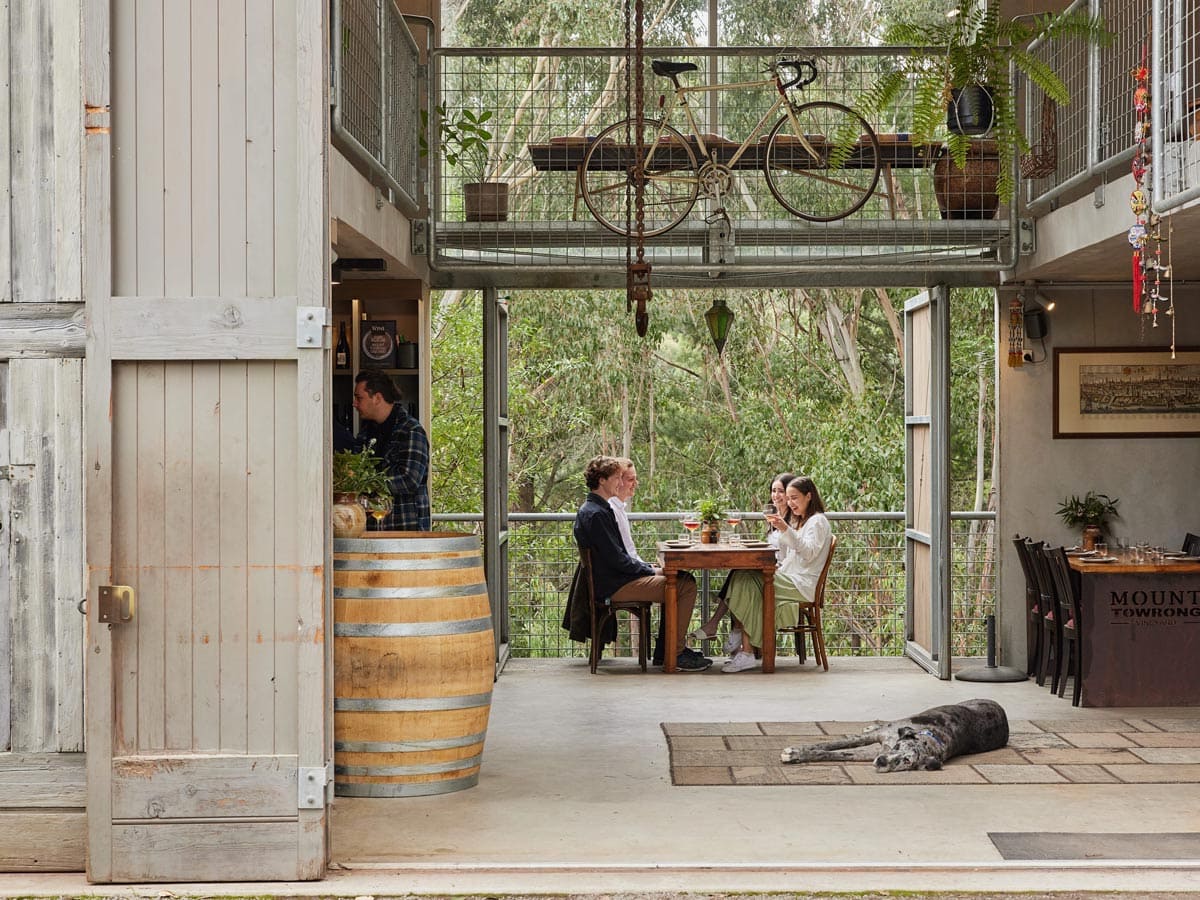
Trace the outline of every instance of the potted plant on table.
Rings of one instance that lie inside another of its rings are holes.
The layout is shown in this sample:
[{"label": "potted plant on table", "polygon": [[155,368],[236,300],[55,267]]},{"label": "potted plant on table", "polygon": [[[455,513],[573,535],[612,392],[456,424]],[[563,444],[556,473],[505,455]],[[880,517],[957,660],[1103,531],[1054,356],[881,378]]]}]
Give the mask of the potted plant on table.
[{"label": "potted plant on table", "polygon": [[333,454],[332,477],[333,506],[332,511],[334,538],[360,537],[366,529],[366,512],[361,502],[364,497],[390,497],[390,488],[384,460],[373,452],[374,439],[359,451],[350,450],[338,451]]},{"label": "potted plant on table", "polygon": [[[1111,37],[1100,18],[1077,11],[1001,17],[996,0],[958,0],[946,16],[930,9],[923,18],[893,23],[884,34],[885,43],[914,46],[919,49],[874,83],[855,104],[863,112],[880,114],[912,85],[912,141],[917,144],[941,138],[946,146],[933,176],[944,218],[991,218],[1001,201],[1010,202],[1015,190],[1013,160],[1031,147],[1018,122],[1015,95],[1009,68],[1013,67],[1041,89],[1051,103],[1066,104],[1071,99],[1064,82],[1048,65],[1025,48],[1034,40],[1078,38],[1097,43]],[[991,140],[976,140],[990,133]]]},{"label": "potted plant on table", "polygon": [[[493,111],[485,109],[473,110],[464,108],[451,112],[444,103],[435,108],[439,146],[448,166],[461,169],[463,176],[464,219],[468,221],[507,221],[508,203],[508,183],[487,179],[490,157],[489,143],[493,136],[488,124],[493,117]],[[422,111],[423,128],[420,139],[420,150],[423,156],[428,154],[429,117],[427,111]]]},{"label": "potted plant on table", "polygon": [[1119,501],[1104,494],[1088,491],[1082,498],[1076,495],[1072,495],[1063,499],[1060,503],[1057,513],[1066,525],[1070,527],[1083,526],[1082,537],[1082,547],[1087,550],[1093,549],[1097,540],[1102,536],[1105,523],[1110,517],[1120,517],[1117,509]]},{"label": "potted plant on table", "polygon": [[697,511],[700,521],[701,543],[717,543],[719,539],[719,527],[726,515],[721,503],[713,497],[705,497],[697,501]]}]

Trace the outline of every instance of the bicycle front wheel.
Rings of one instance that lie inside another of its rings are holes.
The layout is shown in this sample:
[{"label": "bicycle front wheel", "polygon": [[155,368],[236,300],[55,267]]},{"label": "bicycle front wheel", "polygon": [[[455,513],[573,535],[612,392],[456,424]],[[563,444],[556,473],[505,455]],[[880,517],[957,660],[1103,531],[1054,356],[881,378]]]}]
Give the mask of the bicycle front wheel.
[{"label": "bicycle front wheel", "polygon": [[678,225],[689,213],[695,204],[699,185],[697,161],[689,143],[678,130],[660,120],[643,120],[643,155],[638,159],[636,147],[636,119],[630,118],[605,128],[590,144],[582,160],[579,181],[582,198],[594,217],[606,228],[625,237],[636,232],[636,186],[640,177],[643,184],[644,236],[649,237],[662,234]]},{"label": "bicycle front wheel", "polygon": [[829,222],[847,217],[862,208],[874,195],[880,176],[880,151],[877,137],[865,119],[855,111],[838,103],[817,101],[799,105],[779,120],[768,135],[764,163],[764,172],[769,189],[780,204],[792,214],[808,221]]}]

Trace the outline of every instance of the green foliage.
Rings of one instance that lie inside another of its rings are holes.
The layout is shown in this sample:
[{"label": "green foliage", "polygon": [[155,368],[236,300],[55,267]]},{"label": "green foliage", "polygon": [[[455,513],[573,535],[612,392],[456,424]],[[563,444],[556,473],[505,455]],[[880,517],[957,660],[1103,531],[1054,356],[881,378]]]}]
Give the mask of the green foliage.
[{"label": "green foliage", "polygon": [[698,516],[702,524],[711,524],[723,522],[726,514],[721,502],[711,496],[706,496],[697,500],[695,504]]},{"label": "green foliage", "polygon": [[[493,116],[493,111],[486,109],[479,110],[461,109],[451,112],[444,103],[436,107],[436,118],[441,152],[450,167],[461,167],[466,182],[479,182],[485,179],[489,157],[489,142],[494,135],[484,126]],[[419,139],[421,156],[427,155],[430,149],[427,135],[429,131],[429,115],[427,110],[421,110],[422,128]]]},{"label": "green foliage", "polygon": [[388,475],[384,466],[384,460],[373,453],[374,439],[359,451],[346,450],[333,453],[332,478],[332,493],[354,493],[362,495],[388,495],[390,491]]},{"label": "green foliage", "polygon": [[1119,501],[1111,498],[1106,494],[1099,494],[1094,491],[1089,491],[1081,498],[1077,495],[1072,495],[1063,499],[1056,513],[1068,527],[1088,526],[1102,527],[1109,517],[1120,517],[1117,508]]},{"label": "green foliage", "polygon": [[1070,102],[1069,90],[1056,72],[1025,49],[1031,41],[1078,38],[1097,43],[1112,39],[1101,18],[1077,10],[1011,18],[1001,17],[998,3],[957,0],[949,15],[927,7],[906,19],[893,22],[884,32],[884,43],[924,48],[903,59],[899,66],[875,81],[853,104],[869,118],[880,116],[902,96],[911,81],[913,88],[912,131],[914,141],[923,142],[942,138],[957,166],[964,167],[971,137],[945,131],[946,108],[952,88],[974,85],[986,86],[991,93],[995,115],[994,134],[1000,154],[999,194],[1002,200],[1011,200],[1015,187],[1012,172],[1013,158],[1031,147],[1017,120],[1015,98],[1010,73],[1010,64],[1060,106]]}]

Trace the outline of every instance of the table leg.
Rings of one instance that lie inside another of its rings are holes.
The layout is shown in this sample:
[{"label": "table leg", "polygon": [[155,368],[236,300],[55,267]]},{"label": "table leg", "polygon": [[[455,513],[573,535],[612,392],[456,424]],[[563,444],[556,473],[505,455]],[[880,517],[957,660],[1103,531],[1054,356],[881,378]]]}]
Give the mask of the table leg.
[{"label": "table leg", "polygon": [[677,572],[673,570],[669,571],[663,570],[666,580],[663,609],[662,613],[664,625],[664,646],[663,669],[665,673],[673,673],[676,669],[676,661],[677,649],[675,645],[677,625]]},{"label": "table leg", "polygon": [[773,673],[775,668],[776,644],[775,609],[774,566],[769,569],[763,568],[763,616],[762,657],[762,673],[767,674]]}]

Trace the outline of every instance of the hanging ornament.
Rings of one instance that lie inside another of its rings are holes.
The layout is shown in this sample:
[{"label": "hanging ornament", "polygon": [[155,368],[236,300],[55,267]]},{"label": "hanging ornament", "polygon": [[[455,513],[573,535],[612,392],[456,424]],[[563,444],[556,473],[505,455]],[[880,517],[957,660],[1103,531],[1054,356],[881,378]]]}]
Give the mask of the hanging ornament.
[{"label": "hanging ornament", "polygon": [[[1151,110],[1150,106],[1149,71],[1145,63],[1146,50],[1143,46],[1142,54],[1143,62],[1131,72],[1135,83],[1133,102],[1135,114],[1134,141],[1134,155],[1130,166],[1135,186],[1130,196],[1130,206],[1135,218],[1135,224],[1129,229],[1127,238],[1133,250],[1133,307],[1135,314],[1149,316],[1153,326],[1157,327],[1159,295],[1156,288],[1152,291],[1146,275],[1147,270],[1153,268],[1155,272],[1153,283],[1158,284],[1158,265],[1161,260],[1161,245],[1157,228],[1157,217],[1152,215],[1150,201],[1144,188],[1148,175],[1150,157],[1147,152]],[[1154,252],[1149,252],[1152,240],[1155,244]]]},{"label": "hanging ornament", "polygon": [[1023,367],[1024,355],[1023,299],[1019,296],[1014,296],[1009,305],[1008,346],[1008,366],[1014,368]]}]

